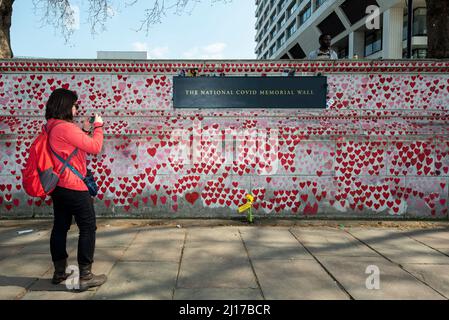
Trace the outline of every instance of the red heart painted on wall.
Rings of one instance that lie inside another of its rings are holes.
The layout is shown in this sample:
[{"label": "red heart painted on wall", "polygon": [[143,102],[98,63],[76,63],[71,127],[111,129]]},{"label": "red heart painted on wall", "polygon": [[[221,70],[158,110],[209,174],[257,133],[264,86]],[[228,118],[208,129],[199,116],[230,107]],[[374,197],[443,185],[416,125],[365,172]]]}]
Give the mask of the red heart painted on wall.
[{"label": "red heart painted on wall", "polygon": [[198,192],[195,192],[191,193],[187,193],[185,197],[187,201],[193,205],[199,197],[199,193]]}]

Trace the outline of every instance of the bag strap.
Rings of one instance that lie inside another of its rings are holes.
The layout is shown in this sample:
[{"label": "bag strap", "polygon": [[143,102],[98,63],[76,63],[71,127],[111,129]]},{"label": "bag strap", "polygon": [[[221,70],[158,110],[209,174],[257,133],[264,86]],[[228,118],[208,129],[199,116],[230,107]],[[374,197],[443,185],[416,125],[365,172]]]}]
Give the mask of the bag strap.
[{"label": "bag strap", "polygon": [[78,148],[75,149],[69,156],[67,160],[65,160],[52,149],[50,145],[51,150],[58,160],[62,162],[63,164],[60,174],[62,174],[67,167],[82,180],[84,180],[84,178],[81,173],[72,166],[69,162],[74,155],[77,154],[78,150]]},{"label": "bag strap", "polygon": [[[61,169],[60,174],[62,174],[65,170],[67,166],[70,169],[83,180],[84,179],[80,173],[72,166],[69,163],[72,157],[76,155],[78,151],[78,148],[74,148],[76,149],[71,153],[67,159],[68,160],[65,160],[55,152],[51,145],[49,141],[48,144],[51,150],[58,160],[59,160],[63,163],[63,167]],[[54,127],[64,122],[58,122],[51,127],[49,131],[48,128],[48,122],[45,126],[45,130],[47,131],[47,133],[49,139],[51,131],[55,128]]]}]

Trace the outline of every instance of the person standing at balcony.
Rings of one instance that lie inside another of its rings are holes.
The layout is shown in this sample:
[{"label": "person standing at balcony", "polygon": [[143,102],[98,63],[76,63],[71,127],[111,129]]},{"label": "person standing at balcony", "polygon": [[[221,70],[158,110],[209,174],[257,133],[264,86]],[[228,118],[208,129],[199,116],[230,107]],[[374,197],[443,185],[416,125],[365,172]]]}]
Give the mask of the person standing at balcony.
[{"label": "person standing at balcony", "polygon": [[331,47],[331,42],[332,38],[331,35],[327,34],[322,34],[319,38],[320,48],[317,50],[310,52],[309,57],[309,59],[314,60],[334,60],[338,59],[338,55],[337,54]]}]

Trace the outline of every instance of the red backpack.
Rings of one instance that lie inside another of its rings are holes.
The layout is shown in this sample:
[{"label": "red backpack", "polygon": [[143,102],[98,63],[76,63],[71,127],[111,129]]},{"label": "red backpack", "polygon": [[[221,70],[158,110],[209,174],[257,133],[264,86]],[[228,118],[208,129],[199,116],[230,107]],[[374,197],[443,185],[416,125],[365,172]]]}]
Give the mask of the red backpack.
[{"label": "red backpack", "polygon": [[[43,125],[42,131],[33,142],[28,151],[29,155],[25,163],[24,168],[22,171],[22,184],[24,189],[27,194],[33,197],[42,197],[50,194],[55,188],[59,180],[60,174],[62,174],[66,167],[66,165],[64,165],[60,173],[56,172],[54,169],[54,164],[51,155],[51,149],[48,138],[51,131],[59,123],[57,123],[48,130],[47,125]],[[75,154],[71,154],[67,161]]]}]

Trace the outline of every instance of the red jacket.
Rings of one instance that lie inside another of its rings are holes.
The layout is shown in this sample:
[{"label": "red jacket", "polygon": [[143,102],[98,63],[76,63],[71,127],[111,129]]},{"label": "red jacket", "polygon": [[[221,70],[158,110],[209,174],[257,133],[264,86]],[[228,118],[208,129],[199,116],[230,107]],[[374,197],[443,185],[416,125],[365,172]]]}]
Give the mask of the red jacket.
[{"label": "red jacket", "polygon": [[[100,123],[95,123],[93,136],[91,137],[75,124],[67,121],[56,119],[49,119],[47,122],[47,130],[51,130],[49,138],[50,145],[56,153],[64,159],[67,159],[74,150],[78,148],[77,154],[70,159],[70,164],[84,176],[87,174],[86,162],[86,157],[87,153],[92,154],[97,154],[101,151],[103,143],[103,130]],[[79,191],[89,191],[84,182],[67,167],[59,179],[58,186],[69,189]],[[53,161],[55,165],[55,171],[59,173],[63,165],[52,153]]]}]

